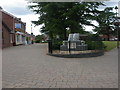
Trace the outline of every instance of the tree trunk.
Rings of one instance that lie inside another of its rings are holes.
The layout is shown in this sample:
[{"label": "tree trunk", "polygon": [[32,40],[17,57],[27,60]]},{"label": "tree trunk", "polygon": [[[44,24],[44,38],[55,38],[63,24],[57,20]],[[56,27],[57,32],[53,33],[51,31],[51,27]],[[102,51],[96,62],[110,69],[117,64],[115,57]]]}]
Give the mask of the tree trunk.
[{"label": "tree trunk", "polygon": [[67,40],[67,31],[65,30],[64,34],[64,38],[62,39]]},{"label": "tree trunk", "polygon": [[107,36],[108,36],[107,40],[110,41],[110,27],[107,27]]}]

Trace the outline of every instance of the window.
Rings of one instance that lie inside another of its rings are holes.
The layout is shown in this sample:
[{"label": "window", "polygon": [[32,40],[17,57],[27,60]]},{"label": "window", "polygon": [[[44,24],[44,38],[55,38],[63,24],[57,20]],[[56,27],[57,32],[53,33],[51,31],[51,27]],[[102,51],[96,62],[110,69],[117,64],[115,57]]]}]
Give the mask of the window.
[{"label": "window", "polygon": [[15,28],[16,28],[20,29],[21,27],[21,23],[15,23]]},{"label": "window", "polygon": [[16,42],[19,42],[19,35],[16,35]]},{"label": "window", "polygon": [[25,41],[25,37],[23,35],[22,37],[22,42],[24,42]]}]

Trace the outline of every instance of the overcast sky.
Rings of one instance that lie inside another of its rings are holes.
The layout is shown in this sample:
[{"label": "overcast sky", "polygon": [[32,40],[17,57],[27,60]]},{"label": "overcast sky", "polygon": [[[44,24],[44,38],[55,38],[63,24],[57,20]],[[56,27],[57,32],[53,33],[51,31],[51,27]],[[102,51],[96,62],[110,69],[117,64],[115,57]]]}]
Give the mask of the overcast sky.
[{"label": "overcast sky", "polygon": [[[36,15],[31,11],[29,10],[27,6],[28,6],[27,1],[25,0],[0,0],[0,6],[4,9],[2,10],[6,11],[11,14],[17,17],[22,19],[23,22],[26,22],[26,31],[29,33],[31,33],[31,21],[36,20],[38,19],[38,15]],[[110,0],[108,3],[108,0],[105,4],[108,6],[112,6],[113,7],[118,6],[118,4],[119,0]],[[33,24],[32,30],[33,28],[33,34],[36,35],[40,34],[40,27],[42,26],[36,27],[35,28]],[[93,27],[85,27],[87,28],[85,29],[90,31],[92,28]],[[101,9],[105,7],[100,7]]]}]

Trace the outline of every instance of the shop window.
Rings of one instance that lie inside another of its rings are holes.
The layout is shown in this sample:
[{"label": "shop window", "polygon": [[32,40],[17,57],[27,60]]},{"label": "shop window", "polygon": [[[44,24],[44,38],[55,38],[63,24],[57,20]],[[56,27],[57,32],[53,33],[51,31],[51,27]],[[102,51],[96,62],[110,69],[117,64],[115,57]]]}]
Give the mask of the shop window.
[{"label": "shop window", "polygon": [[16,41],[19,42],[19,35],[16,35]]}]

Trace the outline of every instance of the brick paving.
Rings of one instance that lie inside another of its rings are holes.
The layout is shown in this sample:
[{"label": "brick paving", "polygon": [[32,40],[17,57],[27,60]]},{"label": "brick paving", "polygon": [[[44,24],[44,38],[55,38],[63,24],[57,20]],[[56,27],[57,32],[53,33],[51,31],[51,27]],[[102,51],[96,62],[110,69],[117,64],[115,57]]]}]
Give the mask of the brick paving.
[{"label": "brick paving", "polygon": [[115,49],[109,52],[106,52],[104,56],[87,58],[59,58],[46,55],[47,49],[47,44],[33,44],[35,45],[19,46],[4,49],[3,51],[2,72],[2,82],[3,88],[118,88],[118,53],[117,49]]}]

